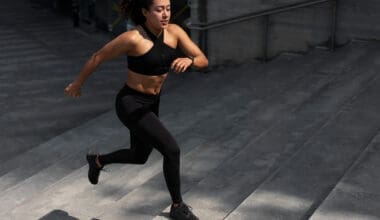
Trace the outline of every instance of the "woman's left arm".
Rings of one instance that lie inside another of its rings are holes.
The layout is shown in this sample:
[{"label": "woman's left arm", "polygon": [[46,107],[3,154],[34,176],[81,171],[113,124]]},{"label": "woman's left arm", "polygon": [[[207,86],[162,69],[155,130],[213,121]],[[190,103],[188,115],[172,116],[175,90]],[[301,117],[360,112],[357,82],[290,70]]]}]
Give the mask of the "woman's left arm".
[{"label": "woman's left arm", "polygon": [[208,60],[204,54],[200,49],[190,38],[184,30],[179,26],[175,24],[171,24],[170,27],[170,31],[176,35],[178,39],[178,45],[185,55],[189,56],[187,57],[182,58],[178,58],[172,62],[171,68],[177,73],[184,72],[188,67],[193,66],[197,68],[204,68],[208,66]]}]

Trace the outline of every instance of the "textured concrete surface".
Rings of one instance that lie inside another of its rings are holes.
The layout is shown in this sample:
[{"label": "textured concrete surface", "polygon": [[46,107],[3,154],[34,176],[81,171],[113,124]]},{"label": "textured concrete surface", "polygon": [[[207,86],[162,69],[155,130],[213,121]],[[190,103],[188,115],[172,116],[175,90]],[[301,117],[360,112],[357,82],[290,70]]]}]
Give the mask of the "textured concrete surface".
[{"label": "textured concrete surface", "polygon": [[371,142],[369,146],[355,162],[341,180],[322,204],[311,217],[311,219],[379,219],[379,215],[376,211],[379,210],[379,185],[378,181],[373,181],[379,179],[379,174],[378,170],[380,165],[379,158],[379,135],[377,135]]},{"label": "textured concrete surface", "polygon": [[[380,108],[379,95],[380,43],[355,42],[333,53],[322,50],[314,50],[304,56],[283,55],[266,64],[253,63],[227,68],[212,69],[207,75],[194,72],[170,76],[164,89],[160,114],[163,122],[174,135],[181,148],[181,168],[183,197],[201,219],[380,219],[378,166],[380,119],[378,113]],[[113,108],[113,98],[125,79],[125,59],[121,58],[103,66],[85,85],[83,98],[70,99],[63,96],[63,88],[75,75],[89,55],[110,38],[105,34],[74,29],[68,18],[58,16],[42,8],[33,8],[28,1],[14,1],[0,7],[0,63],[0,125],[0,219],[8,220],[29,219],[102,219],[106,220],[129,219],[168,219],[170,200],[162,174],[162,156],[155,150],[144,166],[114,164],[101,173],[99,185],[88,184],[85,154],[89,151],[102,153],[129,146],[129,131],[118,121]]]},{"label": "textured concrete surface", "polygon": [[89,34],[77,29],[73,29],[70,19],[55,15],[49,10],[38,7],[32,7],[29,1],[6,1],[0,7],[0,45],[1,49],[0,56],[1,87],[0,132],[0,143],[3,149],[0,157],[2,161],[9,159],[58,135],[71,128],[78,126],[94,117],[113,108],[113,98],[118,89],[122,86],[125,72],[125,60],[120,59],[101,67],[97,73],[88,82],[83,89],[83,96],[80,101],[68,98],[63,95],[63,90],[68,83],[72,81],[89,56],[109,40],[108,36],[100,33]]}]

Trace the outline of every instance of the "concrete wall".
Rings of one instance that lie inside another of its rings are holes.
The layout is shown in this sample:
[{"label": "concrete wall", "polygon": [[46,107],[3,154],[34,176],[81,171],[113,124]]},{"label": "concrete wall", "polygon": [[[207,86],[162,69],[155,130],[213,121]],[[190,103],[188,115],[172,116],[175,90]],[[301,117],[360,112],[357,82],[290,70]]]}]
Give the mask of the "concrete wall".
[{"label": "concrete wall", "polygon": [[96,0],[95,3],[95,17],[96,23],[98,27],[104,30],[107,30],[111,32],[115,35],[117,35],[123,32],[126,28],[126,24],[125,19],[122,19],[120,13],[117,8],[118,8],[119,0]]},{"label": "concrete wall", "polygon": [[275,56],[282,52],[305,52],[311,47],[318,45],[329,46],[326,44],[330,41],[332,22],[332,9],[331,4],[325,4],[321,5],[317,5],[312,7],[303,8],[275,15],[270,17],[269,39],[268,54],[269,58]]},{"label": "concrete wall", "polygon": [[380,40],[380,0],[340,0],[340,4],[338,10],[338,26],[337,39],[339,43],[343,43],[348,41],[353,38],[364,39],[376,40]]},{"label": "concrete wall", "polygon": [[255,57],[259,57],[263,52],[263,47],[264,43],[263,41],[264,29],[262,19],[258,19],[253,21],[239,23],[235,25],[231,25],[221,28],[216,28],[209,32],[208,37],[208,53],[211,64],[218,63],[218,64],[233,65],[241,63],[241,61],[248,62],[253,61]]},{"label": "concrete wall", "polygon": [[51,8],[57,12],[65,14],[70,14],[71,12],[71,8],[72,4],[71,0],[70,1],[66,0],[30,0],[31,5],[37,5],[35,4],[44,5]]},{"label": "concrete wall", "polygon": [[[319,45],[327,46],[330,40],[332,23],[332,3],[322,4],[274,15],[270,17],[268,53],[269,57],[273,57],[282,52],[305,52],[311,47]],[[264,33],[265,28],[264,23],[264,19],[260,18],[236,24],[228,25],[207,31],[207,46],[205,49],[208,54],[211,65],[224,65],[249,62],[253,59],[262,57],[263,53]],[[338,5],[336,43],[340,45],[344,44],[353,39],[373,39],[380,40],[380,1],[376,0],[339,0]],[[245,14],[259,11],[293,3],[304,2],[299,0],[243,0],[239,1],[229,0],[214,1],[196,0],[191,1],[192,14],[191,23],[208,23],[235,17]],[[200,31],[192,31],[192,37],[202,46]]]}]

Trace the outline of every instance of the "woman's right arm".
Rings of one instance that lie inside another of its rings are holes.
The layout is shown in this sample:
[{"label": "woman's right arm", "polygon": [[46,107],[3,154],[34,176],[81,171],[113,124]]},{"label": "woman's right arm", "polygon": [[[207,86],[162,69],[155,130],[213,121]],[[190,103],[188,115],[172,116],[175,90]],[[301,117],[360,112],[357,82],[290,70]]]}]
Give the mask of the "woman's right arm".
[{"label": "woman's right arm", "polygon": [[83,67],[76,79],[65,88],[65,93],[70,96],[74,97],[78,97],[81,95],[80,92],[81,87],[89,76],[105,61],[110,60],[124,54],[127,54],[136,43],[136,31],[130,31],[122,34],[117,37],[108,43],[99,50],[92,55]]}]

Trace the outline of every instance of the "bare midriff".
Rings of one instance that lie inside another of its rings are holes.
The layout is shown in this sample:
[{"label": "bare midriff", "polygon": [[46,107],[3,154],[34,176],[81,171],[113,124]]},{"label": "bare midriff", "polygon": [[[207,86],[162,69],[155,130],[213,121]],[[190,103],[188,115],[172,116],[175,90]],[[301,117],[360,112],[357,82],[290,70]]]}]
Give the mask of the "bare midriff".
[{"label": "bare midriff", "polygon": [[130,70],[128,70],[127,79],[126,84],[131,88],[140,92],[147,94],[151,94],[156,95],[160,93],[162,85],[167,77],[168,74],[156,75],[151,76],[149,75],[145,75],[134,72]]}]

